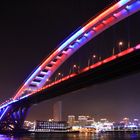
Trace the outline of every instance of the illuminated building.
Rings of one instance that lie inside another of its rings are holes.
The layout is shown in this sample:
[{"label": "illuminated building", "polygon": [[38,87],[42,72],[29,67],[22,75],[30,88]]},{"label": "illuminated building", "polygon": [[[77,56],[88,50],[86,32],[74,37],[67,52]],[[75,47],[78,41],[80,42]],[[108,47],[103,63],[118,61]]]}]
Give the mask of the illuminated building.
[{"label": "illuminated building", "polygon": [[79,125],[81,126],[85,126],[87,123],[87,116],[78,116]]},{"label": "illuminated building", "polygon": [[53,117],[54,121],[62,121],[62,103],[63,102],[59,101],[55,103],[53,107]]},{"label": "illuminated building", "polygon": [[139,126],[139,120],[138,119],[134,119],[134,124],[138,126]]},{"label": "illuminated building", "polygon": [[123,123],[126,125],[130,124],[129,123],[129,118],[125,117],[124,119],[123,117]]},{"label": "illuminated building", "polygon": [[86,125],[90,126],[91,125],[94,123],[94,118],[91,118],[87,120]]},{"label": "illuminated building", "polygon": [[35,127],[35,131],[38,132],[65,132],[69,131],[70,127],[69,127],[67,122],[61,121],[62,122],[50,121],[36,121]]},{"label": "illuminated building", "polygon": [[103,123],[107,123],[109,121],[105,118],[103,118],[99,120],[101,121],[99,122]]},{"label": "illuminated building", "polygon": [[73,115],[69,115],[68,118],[68,122],[69,126],[71,126],[75,125],[75,116]]},{"label": "illuminated building", "polygon": [[35,122],[28,121],[24,121],[24,126],[23,124],[24,129],[34,129],[35,123]]}]

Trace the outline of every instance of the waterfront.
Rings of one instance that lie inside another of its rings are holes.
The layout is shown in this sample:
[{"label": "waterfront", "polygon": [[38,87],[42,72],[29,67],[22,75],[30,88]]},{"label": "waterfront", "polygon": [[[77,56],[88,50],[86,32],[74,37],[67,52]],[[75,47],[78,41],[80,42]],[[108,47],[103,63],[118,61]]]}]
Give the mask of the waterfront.
[{"label": "waterfront", "polygon": [[130,132],[132,133],[124,132],[113,132],[109,133],[95,133],[97,134],[89,133],[48,133],[32,134],[34,133],[27,135],[14,136],[12,135],[4,135],[0,134],[0,140],[139,140],[140,138],[140,133],[136,132]]},{"label": "waterfront", "polygon": [[[69,1],[55,2],[51,1],[23,2],[18,1],[12,2],[8,0],[1,5],[1,46],[1,68],[0,72],[1,76],[0,121],[0,134],[0,140],[93,140],[117,140],[140,139],[139,104],[139,99],[140,67],[139,59],[140,59],[139,29],[140,21],[139,13],[130,18],[127,17],[140,10],[140,0],[121,0],[105,2],[100,1]],[[26,75],[33,68],[35,68],[32,72],[26,79],[20,87],[20,83],[25,79]],[[80,48],[80,52],[76,53]],[[36,68],[34,66],[39,64]]]}]

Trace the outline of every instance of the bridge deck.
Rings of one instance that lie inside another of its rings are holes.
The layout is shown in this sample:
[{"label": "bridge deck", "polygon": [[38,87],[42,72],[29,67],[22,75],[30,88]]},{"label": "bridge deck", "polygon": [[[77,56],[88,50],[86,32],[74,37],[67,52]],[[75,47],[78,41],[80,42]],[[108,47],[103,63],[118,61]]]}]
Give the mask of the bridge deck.
[{"label": "bridge deck", "polygon": [[30,97],[22,99],[20,102],[23,104],[35,104],[44,100],[50,99],[76,90],[87,87],[93,85],[105,82],[106,81],[111,80],[132,74],[140,71],[140,50],[136,50],[138,51],[131,52],[131,53],[118,58],[97,67],[81,73],[64,81],[61,81],[61,82],[54,85],[38,92],[35,94],[30,96]]}]

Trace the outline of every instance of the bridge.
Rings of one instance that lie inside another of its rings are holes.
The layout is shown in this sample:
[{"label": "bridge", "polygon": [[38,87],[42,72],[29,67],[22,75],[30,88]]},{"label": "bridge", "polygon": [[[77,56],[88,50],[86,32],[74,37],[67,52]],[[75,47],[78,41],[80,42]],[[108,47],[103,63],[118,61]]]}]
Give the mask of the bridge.
[{"label": "bridge", "polygon": [[95,37],[101,33],[115,24],[140,10],[140,0],[120,0],[93,18],[84,25],[79,28],[70,36],[64,40],[61,44],[57,46],[56,50],[51,54],[50,54],[46,60],[42,62],[40,66],[35,70],[14,96],[5,102],[0,105],[0,130],[9,130],[13,131],[20,130],[22,127],[28,111],[31,106],[44,100],[52,98],[84,87],[89,86],[92,84],[96,84],[114,78],[135,72],[140,71],[139,57],[140,59],[140,44],[135,45],[137,46],[132,46],[126,50],[120,52],[102,60],[100,60],[94,64],[90,64],[85,68],[80,70],[75,64],[74,68],[77,69],[72,73],[67,76],[60,79],[56,81],[49,82],[49,80],[60,66],[77,51],[88,42]]}]

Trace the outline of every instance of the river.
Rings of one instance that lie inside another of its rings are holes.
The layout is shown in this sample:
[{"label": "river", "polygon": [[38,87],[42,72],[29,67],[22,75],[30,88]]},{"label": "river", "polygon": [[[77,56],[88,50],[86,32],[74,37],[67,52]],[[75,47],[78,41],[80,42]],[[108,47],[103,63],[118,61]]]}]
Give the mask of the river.
[{"label": "river", "polygon": [[129,133],[127,132],[111,132],[109,133],[100,133],[96,134],[90,133],[45,133],[35,134],[31,133],[33,134],[20,135],[16,136],[10,135],[6,135],[0,134],[0,140],[140,140],[140,133],[134,132]]}]

